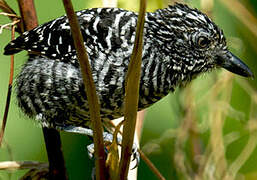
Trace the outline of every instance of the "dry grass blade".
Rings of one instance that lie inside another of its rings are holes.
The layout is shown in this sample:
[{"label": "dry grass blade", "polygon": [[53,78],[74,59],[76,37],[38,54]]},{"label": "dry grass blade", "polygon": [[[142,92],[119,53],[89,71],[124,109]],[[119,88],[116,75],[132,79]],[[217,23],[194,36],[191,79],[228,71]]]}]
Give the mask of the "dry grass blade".
[{"label": "dry grass blade", "polygon": [[[9,17],[11,20],[12,21],[16,21],[21,18],[17,17],[16,12],[7,4],[5,0],[0,0],[0,9],[5,13],[6,13],[5,15]],[[17,26],[16,31],[20,33],[21,33],[23,29],[22,27],[22,23],[18,23]]]},{"label": "dry grass blade", "polygon": [[48,163],[42,163],[34,161],[3,161],[5,162],[0,162],[0,170],[14,170],[31,169],[39,169],[46,168],[48,167]]},{"label": "dry grass blade", "polygon": [[139,90],[139,86],[142,56],[143,38],[144,21],[146,8],[146,0],[140,0],[140,9],[137,24],[136,34],[133,51],[131,57],[126,78],[125,97],[124,121],[123,135],[122,146],[121,160],[119,168],[119,179],[121,180],[127,178],[132,148],[134,137],[136,121],[138,106]]},{"label": "dry grass blade", "polygon": [[257,132],[252,132],[250,135],[249,139],[247,143],[244,148],[240,154],[233,163],[229,166],[228,171],[228,172],[225,177],[224,180],[231,180],[236,179],[236,174],[237,176],[238,172],[242,166],[243,166],[255,149],[257,144]]},{"label": "dry grass blade", "polygon": [[[7,96],[5,109],[4,114],[4,115],[1,128],[0,135],[0,146],[1,148],[3,138],[4,136],[5,129],[7,121],[8,114],[9,110],[11,95],[12,89],[13,80],[14,64],[14,55],[11,56],[10,67],[10,71],[9,80]],[[12,41],[15,37],[15,27],[16,26],[12,25],[11,37]]]},{"label": "dry grass blade", "polygon": [[[194,102],[194,96],[192,93],[192,88],[189,84],[185,90],[185,103],[183,109],[185,113],[185,115],[183,119],[179,128],[177,129],[175,147],[174,160],[176,163],[176,168],[179,173],[183,175],[186,179],[190,179],[193,169],[191,164],[190,164],[185,152],[184,151],[186,144],[187,140],[188,142],[196,140],[194,139],[196,135],[194,132],[196,128],[195,126],[196,118],[196,108]],[[200,149],[199,144],[195,143],[192,143],[192,148],[190,147],[191,154],[195,156],[199,154]]]},{"label": "dry grass blade", "polygon": [[93,137],[95,149],[96,163],[96,179],[105,179],[106,172],[105,169],[105,158],[103,138],[102,133],[103,135],[103,130],[101,121],[100,116],[100,107],[98,98],[96,94],[96,89],[94,83],[90,66],[86,50],[83,42],[83,38],[80,29],[72,4],[70,0],[63,0],[63,4],[65,8],[66,12],[71,28],[72,35],[77,54],[78,59],[80,64],[80,69],[81,71],[89,105],[90,118],[91,118],[93,130]]},{"label": "dry grass blade", "polygon": [[208,115],[210,123],[210,133],[211,131],[210,141],[207,147],[198,171],[198,179],[210,179],[214,177],[218,179],[223,179],[227,172],[228,165],[225,154],[226,150],[223,134],[223,130],[225,118],[225,113],[227,109],[223,107],[222,108],[217,105],[218,98],[225,103],[229,104],[231,95],[233,78],[234,76],[228,72],[224,72],[223,78],[216,82],[210,90],[208,106],[211,107]]},{"label": "dry grass blade", "polygon": [[249,131],[249,138],[247,143],[242,151],[237,157],[231,164],[228,169],[228,173],[226,175],[224,179],[226,180],[235,179],[238,173],[241,168],[246,162],[250,157],[254,151],[257,145],[257,131],[256,115],[257,117],[256,111],[257,103],[256,98],[256,94],[255,90],[251,87],[247,81],[238,79],[238,81],[237,81],[241,86],[241,87],[245,89],[245,91],[249,93],[252,97],[252,101],[250,115],[250,119],[248,122],[247,127]]},{"label": "dry grass blade", "polygon": [[239,83],[239,84],[245,91],[247,93],[251,96],[252,100],[257,104],[257,93],[255,89],[249,84],[250,83],[246,81],[238,78],[236,78],[236,82]]},{"label": "dry grass blade", "polygon": [[12,14],[4,12],[0,12],[0,15],[2,15],[10,17],[14,17],[18,18],[19,17],[15,14]]},{"label": "dry grass blade", "polygon": [[[15,26],[13,25],[15,25],[21,21],[19,20],[15,20],[17,21],[13,21],[13,22],[2,25],[0,25],[0,34],[2,34],[3,30],[4,29],[8,29],[10,26],[14,26],[14,30],[15,32]],[[11,27],[11,29],[12,29],[12,28]]]},{"label": "dry grass blade", "polygon": [[16,14],[14,10],[11,8],[10,7],[6,2],[5,0],[0,0],[0,10],[1,8],[4,12],[12,14]]},{"label": "dry grass blade", "polygon": [[257,38],[257,30],[256,32],[257,26],[257,20],[242,4],[237,0],[229,0],[223,1],[225,0],[220,0],[220,2],[224,4],[230,11],[233,14],[250,30]]}]

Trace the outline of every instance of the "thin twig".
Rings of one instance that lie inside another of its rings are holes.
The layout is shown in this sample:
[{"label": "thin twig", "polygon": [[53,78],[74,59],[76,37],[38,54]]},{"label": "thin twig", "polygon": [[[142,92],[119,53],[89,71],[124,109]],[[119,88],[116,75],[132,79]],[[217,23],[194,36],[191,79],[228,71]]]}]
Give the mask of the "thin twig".
[{"label": "thin twig", "polygon": [[14,17],[19,18],[16,14],[12,14],[4,12],[0,12],[0,15],[2,15],[10,17]]},{"label": "thin twig", "polygon": [[138,153],[139,152],[142,159],[148,166],[157,177],[159,180],[165,180],[165,179],[158,169],[154,166],[154,165],[147,157],[142,151],[138,149]]},{"label": "thin twig", "polygon": [[[144,121],[144,116],[146,111],[144,110],[143,110],[139,112],[138,111],[137,116],[135,138],[137,138],[134,142],[138,144],[139,147],[141,135],[143,123]],[[117,7],[118,3],[117,0],[103,0],[103,7]],[[130,169],[128,173],[128,179],[131,180],[136,180],[137,178],[137,169],[139,168],[133,168],[135,169]],[[124,118],[119,118],[118,122],[115,121],[115,123],[116,124],[120,123]],[[114,121],[108,121],[113,124],[114,129],[115,127],[116,126],[113,123]],[[137,142],[135,141],[138,140]],[[119,119],[123,119],[121,120]],[[122,134],[121,132],[120,134]]]},{"label": "thin twig", "polygon": [[[1,148],[3,138],[4,136],[5,129],[7,121],[8,114],[9,110],[11,95],[12,89],[13,78],[14,62],[14,55],[11,55],[10,64],[10,70],[9,81],[7,95],[6,104],[5,108],[4,115],[1,128],[0,137],[0,146]],[[15,27],[16,26],[12,25],[11,37],[12,41],[15,37]]]},{"label": "thin twig", "polygon": [[[60,135],[58,131],[54,129],[51,129],[43,128],[43,131],[46,148],[49,162],[49,175],[51,179],[68,179],[63,156],[61,144]],[[30,30],[34,28],[38,25],[37,17],[33,0],[19,0],[18,2],[23,24],[22,30]]]},{"label": "thin twig", "polygon": [[5,162],[0,162],[0,170],[14,170],[31,169],[39,169],[46,168],[48,167],[48,163],[42,163],[34,161],[3,161]]},{"label": "thin twig", "polygon": [[[10,27],[10,26],[13,27],[15,33],[15,26],[13,26],[20,22],[20,20],[15,20],[17,21],[13,21],[13,22],[2,25],[0,25],[0,34],[2,34],[3,29]],[[11,29],[12,29],[12,28],[11,27]]]},{"label": "thin twig", "polygon": [[122,148],[121,159],[119,167],[119,179],[122,180],[127,178],[130,160],[132,148],[134,137],[138,107],[139,91],[139,87],[142,56],[143,40],[143,33],[145,16],[146,6],[146,0],[140,0],[140,9],[137,24],[136,34],[133,51],[131,57],[126,78],[125,96],[125,100],[124,119],[125,120],[124,124],[123,133]]},{"label": "thin twig", "polygon": [[[9,14],[10,15],[6,15],[12,20],[10,21],[15,21],[19,19],[20,19],[17,15],[15,11],[7,4],[5,0],[0,0],[0,9],[5,13]],[[23,31],[22,24],[21,22],[17,24],[17,26],[16,31],[20,33]],[[11,15],[12,14],[14,15]]]},{"label": "thin twig", "polygon": [[89,106],[90,117],[91,119],[93,131],[93,137],[95,149],[95,154],[96,158],[95,162],[96,166],[96,179],[105,179],[106,174],[105,165],[105,158],[103,138],[103,130],[101,121],[100,116],[100,107],[98,97],[97,97],[95,85],[93,80],[92,73],[89,62],[86,50],[84,44],[83,39],[77,19],[72,4],[70,0],[63,0],[63,4],[65,8],[66,12],[71,28],[72,35],[77,53],[77,56],[80,64],[80,68],[82,75]]}]

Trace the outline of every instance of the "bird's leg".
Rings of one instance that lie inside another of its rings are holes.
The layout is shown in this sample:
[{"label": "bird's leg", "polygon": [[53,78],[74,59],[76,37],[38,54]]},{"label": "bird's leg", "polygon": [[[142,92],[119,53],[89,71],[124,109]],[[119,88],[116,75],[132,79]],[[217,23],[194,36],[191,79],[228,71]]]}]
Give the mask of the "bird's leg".
[{"label": "bird's leg", "polygon": [[67,132],[80,134],[90,136],[92,137],[93,135],[93,130],[89,128],[78,127],[72,126],[56,126],[55,128],[59,130]]},{"label": "bird's leg", "polygon": [[[80,134],[90,136],[92,137],[93,135],[93,130],[88,128],[79,127],[71,126],[61,127],[63,126],[57,126],[56,128],[63,131],[67,132]],[[134,142],[132,149],[132,161],[136,160],[136,163],[135,168],[139,163],[140,159],[140,155],[137,149],[139,148],[137,146]],[[103,138],[104,142],[111,143],[112,143],[113,139],[113,134],[112,134],[108,132],[103,132]],[[91,159],[94,157],[94,144],[91,144],[87,146],[88,154]],[[117,137],[117,141],[118,145],[121,145],[122,139],[121,137]]]},{"label": "bird's leg", "polygon": [[[135,165],[132,169],[133,169],[138,166],[140,159],[140,154],[139,154],[137,145],[134,142],[132,149],[132,161],[136,160],[136,164]],[[110,133],[104,132],[107,133],[103,135],[104,139],[105,142],[112,143],[113,137],[114,136]],[[93,143],[87,146],[89,157],[91,158],[95,157],[93,156],[94,154],[94,145]],[[117,137],[118,146],[119,145],[121,145],[122,139],[121,137]],[[107,135],[106,137],[105,139],[105,135]]]}]

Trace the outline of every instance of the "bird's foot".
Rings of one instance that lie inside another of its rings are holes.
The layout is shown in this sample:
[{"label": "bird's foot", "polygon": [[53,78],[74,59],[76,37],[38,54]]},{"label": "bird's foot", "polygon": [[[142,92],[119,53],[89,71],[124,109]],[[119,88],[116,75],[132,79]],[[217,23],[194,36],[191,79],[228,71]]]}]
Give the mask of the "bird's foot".
[{"label": "bird's foot", "polygon": [[[58,126],[57,129],[62,130],[66,132],[77,133],[77,134],[81,134],[93,137],[93,130],[88,128],[78,127],[72,126],[62,127]],[[133,169],[138,166],[140,159],[140,154],[139,154],[137,145],[134,143],[132,147],[132,161],[135,161],[136,159],[136,163]],[[103,139],[105,143],[107,143],[111,144],[113,141],[113,134],[107,132],[103,132]],[[91,159],[94,157],[94,144],[91,144],[87,146],[88,154]],[[121,145],[122,139],[121,137],[117,137],[117,144],[120,145]]]},{"label": "bird's foot", "polygon": [[[138,165],[140,161],[140,154],[139,154],[137,145],[134,143],[132,147],[132,154],[131,159],[132,157],[131,161],[134,162],[135,160],[135,164],[133,168],[132,169],[136,168]],[[106,132],[104,132],[103,136],[104,140],[105,141],[103,142],[112,143],[113,139],[113,134]],[[87,146],[87,148],[89,157],[92,159],[94,158],[94,145],[93,143]],[[121,137],[117,137],[117,144],[120,145],[121,145],[122,139]],[[108,154],[108,151],[109,150],[105,149],[107,152]]]}]

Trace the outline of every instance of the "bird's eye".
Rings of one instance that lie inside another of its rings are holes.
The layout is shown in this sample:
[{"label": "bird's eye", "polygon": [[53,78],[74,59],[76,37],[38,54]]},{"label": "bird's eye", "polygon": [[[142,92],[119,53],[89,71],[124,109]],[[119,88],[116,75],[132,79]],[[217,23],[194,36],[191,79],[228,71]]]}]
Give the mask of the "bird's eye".
[{"label": "bird's eye", "polygon": [[204,36],[200,36],[198,39],[197,43],[199,47],[204,48],[205,48],[209,45],[211,41],[206,37]]}]

